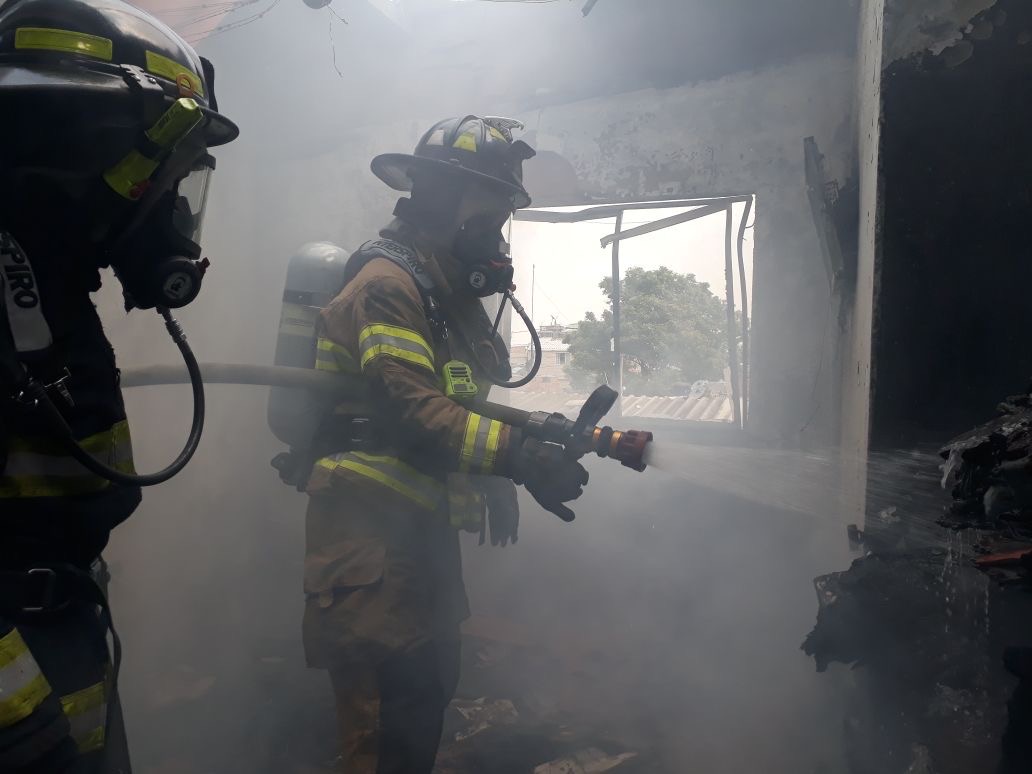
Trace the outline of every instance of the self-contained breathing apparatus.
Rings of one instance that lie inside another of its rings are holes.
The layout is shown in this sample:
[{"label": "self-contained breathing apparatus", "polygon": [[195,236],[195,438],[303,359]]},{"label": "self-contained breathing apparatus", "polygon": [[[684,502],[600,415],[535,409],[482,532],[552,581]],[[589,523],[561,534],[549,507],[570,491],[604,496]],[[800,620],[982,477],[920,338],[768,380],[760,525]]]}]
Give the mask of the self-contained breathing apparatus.
[{"label": "self-contained breathing apparatus", "polygon": [[[525,322],[535,343],[535,363],[525,378],[509,383],[508,350],[498,331],[503,311],[501,304],[493,325],[482,308],[485,337],[491,340],[498,366],[491,367],[480,358],[478,345],[463,326],[454,324],[438,301],[436,285],[414,250],[397,240],[382,237],[367,243],[352,255],[329,243],[307,243],[289,261],[274,363],[278,366],[314,368],[316,363],[317,321],[319,313],[369,261],[382,257],[405,270],[414,280],[422,299],[429,326],[437,344],[459,336],[463,339],[459,344],[491,382],[500,387],[518,387],[530,381],[541,367],[540,343],[532,321],[507,286],[505,296]],[[268,406],[268,424],[276,437],[291,448],[272,460],[284,481],[303,491],[314,460],[328,453],[345,450],[363,450],[389,444],[392,429],[373,416],[332,417],[333,404],[345,398],[364,403],[369,395],[364,391],[334,396],[316,395],[299,388],[272,388]],[[442,367],[441,390],[456,401],[474,400],[479,392],[470,364],[454,359]]]}]

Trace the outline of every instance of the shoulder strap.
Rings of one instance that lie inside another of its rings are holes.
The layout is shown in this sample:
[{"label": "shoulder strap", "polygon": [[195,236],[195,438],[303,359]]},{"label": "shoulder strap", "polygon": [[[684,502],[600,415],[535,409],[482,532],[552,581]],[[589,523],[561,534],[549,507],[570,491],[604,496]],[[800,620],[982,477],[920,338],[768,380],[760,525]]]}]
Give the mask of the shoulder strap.
[{"label": "shoulder strap", "polygon": [[427,318],[434,336],[443,340],[448,339],[448,329],[440,307],[435,298],[436,288],[432,278],[423,266],[416,252],[409,247],[395,240],[383,238],[364,243],[348,260],[345,270],[344,286],[354,279],[365,265],[375,258],[384,258],[405,270],[413,279],[423,301]]}]

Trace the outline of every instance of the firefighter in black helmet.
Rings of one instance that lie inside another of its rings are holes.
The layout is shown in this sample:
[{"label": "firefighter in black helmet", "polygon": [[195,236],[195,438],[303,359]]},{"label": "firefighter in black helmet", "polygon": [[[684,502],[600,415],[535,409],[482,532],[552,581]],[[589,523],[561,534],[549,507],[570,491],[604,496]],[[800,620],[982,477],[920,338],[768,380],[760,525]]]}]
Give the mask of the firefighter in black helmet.
[{"label": "firefighter in black helmet", "polygon": [[[208,178],[215,164],[208,149],[235,139],[238,128],[217,111],[212,66],[164,24],[121,0],[8,0],[0,3],[0,403],[0,772],[126,772],[130,768],[115,685],[119,652],[103,588],[106,574],[100,556],[112,529],[133,513],[141,498],[139,487],[127,482],[133,471],[132,449],[114,356],[88,294],[100,288],[99,268],[112,266],[123,287],[127,307],[168,309],[189,303],[197,294],[205,266],[199,242]],[[93,473],[68,453],[71,445],[122,478],[120,484]],[[70,438],[57,438],[42,417],[41,403],[55,409]],[[27,393],[24,385],[48,385],[44,393]],[[108,632],[115,647],[109,659]]]},{"label": "firefighter in black helmet", "polygon": [[431,774],[447,707],[456,689],[460,663],[459,623],[470,614],[461,571],[459,531],[490,532],[492,544],[516,543],[518,519],[515,483],[522,484],[544,506],[567,521],[574,515],[564,504],[580,496],[588,474],[558,446],[523,437],[521,430],[480,414],[475,399],[511,378],[507,351],[480,299],[511,290],[514,269],[500,229],[516,210],[531,201],[522,184],[522,163],[535,152],[511,134],[518,122],[501,118],[468,116],[438,122],[424,135],[413,154],[386,154],[373,159],[372,171],[391,187],[412,194],[398,201],[394,220],[347,260],[343,289],[319,315],[315,368],[362,375],[366,390],[344,396],[321,424],[309,458],[316,459],[307,483],[304,643],[309,666],[328,670],[336,697],[344,770],[353,774]]}]

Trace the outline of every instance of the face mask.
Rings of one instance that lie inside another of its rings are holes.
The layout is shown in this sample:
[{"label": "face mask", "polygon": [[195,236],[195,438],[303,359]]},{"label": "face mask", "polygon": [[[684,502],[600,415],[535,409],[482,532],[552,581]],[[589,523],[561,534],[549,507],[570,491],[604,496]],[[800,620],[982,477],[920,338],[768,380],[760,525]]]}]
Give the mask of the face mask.
[{"label": "face mask", "polygon": [[201,259],[200,237],[212,163],[209,156],[194,165],[193,169],[170,190],[164,192],[132,222],[107,251],[107,258],[123,286],[127,309],[160,307],[175,308],[185,306],[197,297],[208,262]]},{"label": "face mask", "polygon": [[465,223],[456,236],[452,253],[462,263],[466,273],[467,289],[478,297],[486,297],[509,290],[512,286],[514,271],[509,246],[502,235],[501,228],[508,219],[508,214],[501,216],[476,216]]}]

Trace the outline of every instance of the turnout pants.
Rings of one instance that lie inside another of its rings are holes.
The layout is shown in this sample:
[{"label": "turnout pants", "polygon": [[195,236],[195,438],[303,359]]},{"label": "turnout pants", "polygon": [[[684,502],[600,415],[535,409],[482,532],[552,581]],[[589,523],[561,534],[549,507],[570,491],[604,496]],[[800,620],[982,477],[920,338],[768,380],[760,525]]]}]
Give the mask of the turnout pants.
[{"label": "turnout pants", "polygon": [[113,691],[112,672],[107,643],[108,623],[95,605],[75,599],[57,610],[0,614],[0,772],[7,774],[129,774],[130,770],[126,737],[117,692]]},{"label": "turnout pants", "polygon": [[342,664],[329,669],[335,697],[343,766],[341,770],[347,774],[431,774],[440,741],[445,710],[454,695],[459,673],[459,642],[453,641],[426,645],[411,653],[397,655],[379,664]]},{"label": "turnout pants", "polygon": [[307,517],[305,647],[309,666],[328,669],[336,699],[344,773],[349,774],[430,774],[438,748],[445,711],[455,692],[459,673],[459,624],[469,613],[462,577],[458,534],[439,513],[415,510],[404,503],[354,485],[342,497],[311,496]]}]

